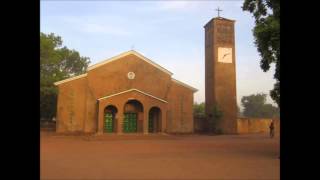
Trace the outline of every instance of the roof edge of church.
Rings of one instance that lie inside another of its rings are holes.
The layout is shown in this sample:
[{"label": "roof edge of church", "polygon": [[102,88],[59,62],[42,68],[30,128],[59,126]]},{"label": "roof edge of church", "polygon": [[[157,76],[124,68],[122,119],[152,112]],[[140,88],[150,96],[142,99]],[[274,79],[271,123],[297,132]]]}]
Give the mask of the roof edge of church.
[{"label": "roof edge of church", "polygon": [[88,67],[87,71],[89,71],[96,68],[106,64],[112,62],[128,55],[133,54],[139,57],[148,63],[152,65],[162,71],[170,75],[170,76],[174,74],[173,73],[156,63],[148,58],[144,56],[140,53],[134,50],[130,50],[128,51],[127,51],[112,57],[95,64]]},{"label": "roof edge of church", "polygon": [[159,98],[143,91],[135,88],[133,88],[120,92],[116,93],[102,97],[101,97],[96,100],[100,101],[104,99],[105,99],[115,96],[129,92],[134,91],[136,91],[143,94],[153,98],[161,101],[165,103],[169,103],[166,100]]},{"label": "roof edge of church", "polygon": [[176,83],[181,85],[190,89],[194,92],[197,92],[199,90],[191,86],[176,79],[172,78],[172,81],[176,82]]},{"label": "roof edge of church", "polygon": [[71,77],[60,81],[54,82],[54,86],[55,84],[56,86],[70,81],[74,80],[84,77],[88,76],[87,75],[87,73],[83,74]]},{"label": "roof edge of church", "polygon": [[[133,54],[139,57],[150,64],[162,71],[170,75],[171,77],[173,74],[173,73],[154,62],[148,58],[144,56],[136,51],[132,50],[130,50],[117,55],[105,60],[90,66],[87,69],[87,71],[89,71],[96,68],[108,63],[116,60],[126,56],[130,54]],[[65,79],[60,81],[54,82],[54,85],[58,85],[61,84],[77,79],[84,77],[88,74],[86,73],[84,74],[83,74]]]}]

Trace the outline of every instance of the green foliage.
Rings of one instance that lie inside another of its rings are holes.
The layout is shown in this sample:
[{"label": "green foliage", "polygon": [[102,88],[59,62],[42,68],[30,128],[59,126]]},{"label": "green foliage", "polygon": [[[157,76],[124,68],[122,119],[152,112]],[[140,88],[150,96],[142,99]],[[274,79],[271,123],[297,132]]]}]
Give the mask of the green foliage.
[{"label": "green foliage", "polygon": [[199,118],[205,118],[207,119],[209,124],[208,123],[209,128],[207,129],[210,132],[217,134],[221,134],[222,132],[223,131],[219,128],[219,124],[223,116],[223,112],[222,111],[219,107],[218,105],[213,106],[210,112],[208,117],[206,117],[205,110],[205,103],[203,102],[201,103],[196,103],[193,105],[193,109],[194,117]]},{"label": "green foliage", "polygon": [[209,117],[209,131],[217,134],[221,134],[222,132],[222,131],[219,127],[219,125],[223,116],[223,112],[222,111],[218,105],[217,105],[213,106],[213,107],[211,111],[212,112],[211,115],[213,116]]},{"label": "green foliage", "polygon": [[79,51],[71,50],[66,47],[62,47],[62,41],[61,37],[54,34],[53,33],[49,34],[40,33],[40,117],[48,119],[54,117],[56,112],[57,94],[57,89],[53,83],[57,81],[65,79],[71,76],[81,74],[85,72],[90,62],[89,58],[80,56]]},{"label": "green foliage", "polygon": [[197,103],[196,102],[193,106],[193,111],[194,117],[203,118],[205,117],[205,103],[203,102],[199,104]]},{"label": "green foliage", "polygon": [[274,87],[274,89],[270,91],[270,95],[273,100],[280,106],[280,0],[245,0],[242,7],[243,11],[248,11],[254,15],[256,25],[253,30],[253,34],[256,42],[254,42],[261,57],[260,66],[264,72],[269,71],[271,63],[275,63],[275,72],[274,77],[276,80]]},{"label": "green foliage", "polygon": [[261,93],[259,94],[251,95],[247,96],[243,96],[241,100],[242,106],[244,107],[243,114],[243,115],[247,117],[262,118],[270,118],[279,117],[279,108],[275,107],[274,106],[270,104],[266,104],[266,94]]},{"label": "green foliage", "polygon": [[55,116],[56,108],[57,90],[56,88],[52,87],[42,87],[44,88],[40,88],[40,117],[46,119],[50,119]]}]

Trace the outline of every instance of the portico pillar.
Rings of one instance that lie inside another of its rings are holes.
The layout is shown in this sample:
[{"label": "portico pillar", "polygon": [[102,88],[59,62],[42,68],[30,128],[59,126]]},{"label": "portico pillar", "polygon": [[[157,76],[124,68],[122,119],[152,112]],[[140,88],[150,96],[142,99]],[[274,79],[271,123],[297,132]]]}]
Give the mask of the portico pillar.
[{"label": "portico pillar", "polygon": [[117,134],[122,134],[123,132],[123,116],[124,118],[123,113],[123,108],[119,106],[118,109],[118,113],[117,111],[116,115],[115,119],[116,117],[117,129]]},{"label": "portico pillar", "polygon": [[167,128],[166,130],[167,126],[167,118],[166,113],[167,115],[167,109],[166,108],[162,108],[161,111],[161,117],[160,115],[161,121],[161,133],[166,133],[167,132]]},{"label": "portico pillar", "polygon": [[143,119],[143,132],[144,134],[148,134],[148,131],[149,127],[148,129],[149,123],[149,108],[145,107],[144,106]]},{"label": "portico pillar", "polygon": [[104,108],[100,103],[99,101],[98,116],[98,129],[97,134],[103,134],[103,124],[104,112]]}]

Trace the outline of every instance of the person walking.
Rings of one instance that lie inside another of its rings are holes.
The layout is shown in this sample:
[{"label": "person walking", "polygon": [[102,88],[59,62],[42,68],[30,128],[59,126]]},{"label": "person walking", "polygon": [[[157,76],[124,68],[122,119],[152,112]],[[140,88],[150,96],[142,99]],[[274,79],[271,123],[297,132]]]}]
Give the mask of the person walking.
[{"label": "person walking", "polygon": [[272,120],[269,127],[270,129],[270,138],[273,138],[274,136],[274,120]]}]

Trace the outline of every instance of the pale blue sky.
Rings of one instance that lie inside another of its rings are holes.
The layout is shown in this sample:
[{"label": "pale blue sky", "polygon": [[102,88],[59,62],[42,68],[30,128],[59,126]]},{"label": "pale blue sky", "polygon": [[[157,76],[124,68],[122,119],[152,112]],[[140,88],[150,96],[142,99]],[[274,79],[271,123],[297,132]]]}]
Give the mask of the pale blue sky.
[{"label": "pale blue sky", "polygon": [[236,52],[237,92],[237,96],[238,104],[241,104],[241,97],[252,94],[262,92],[268,94],[268,102],[274,104],[269,96],[269,92],[273,87],[275,80],[273,79],[274,69],[274,65],[267,74],[261,70],[259,64],[259,55],[253,42],[252,29],[254,25],[254,20],[251,14],[247,12],[243,12],[241,8],[243,1],[122,1],[41,1],[40,17],[41,21],[41,32],[48,33],[52,32],[62,37],[64,45],[71,49],[79,51],[82,56],[88,56],[93,64],[129,50],[133,45],[135,50],[174,73],[173,77],[194,87],[200,90],[194,96],[195,102],[203,102],[205,97],[204,92],[204,30],[203,26],[212,18],[218,15],[215,10],[218,6],[223,10],[221,14],[223,17],[235,20]]}]

